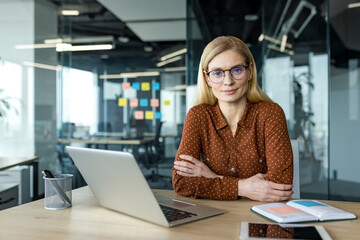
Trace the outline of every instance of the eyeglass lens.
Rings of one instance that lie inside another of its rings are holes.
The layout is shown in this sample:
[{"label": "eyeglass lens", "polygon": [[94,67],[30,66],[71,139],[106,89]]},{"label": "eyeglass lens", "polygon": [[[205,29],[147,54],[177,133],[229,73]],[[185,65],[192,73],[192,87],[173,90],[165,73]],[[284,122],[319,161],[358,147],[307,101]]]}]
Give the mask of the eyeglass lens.
[{"label": "eyeglass lens", "polygon": [[215,83],[217,83],[222,82],[225,76],[225,71],[230,71],[231,77],[237,80],[241,80],[244,77],[246,68],[243,66],[236,66],[228,70],[224,70],[218,69],[220,70],[214,70],[209,73],[210,80],[214,82]]}]

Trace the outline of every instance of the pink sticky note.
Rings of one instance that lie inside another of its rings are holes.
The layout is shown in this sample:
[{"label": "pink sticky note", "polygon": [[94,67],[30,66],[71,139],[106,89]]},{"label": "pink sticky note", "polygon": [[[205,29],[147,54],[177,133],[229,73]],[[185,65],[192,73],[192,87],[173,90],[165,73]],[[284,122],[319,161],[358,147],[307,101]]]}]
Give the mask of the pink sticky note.
[{"label": "pink sticky note", "polygon": [[131,85],[130,82],[123,82],[122,85],[122,89],[125,90],[129,89]]},{"label": "pink sticky note", "polygon": [[130,106],[133,107],[137,107],[139,103],[138,98],[133,98],[135,99],[130,99]]},{"label": "pink sticky note", "polygon": [[150,103],[151,107],[159,107],[159,99],[151,99]]},{"label": "pink sticky note", "polygon": [[282,207],[277,207],[269,208],[268,210],[281,215],[293,213],[303,212],[302,211],[296,208],[289,206],[280,206]]},{"label": "pink sticky note", "polygon": [[135,111],[135,119],[138,120],[143,120],[144,118],[144,111]]}]

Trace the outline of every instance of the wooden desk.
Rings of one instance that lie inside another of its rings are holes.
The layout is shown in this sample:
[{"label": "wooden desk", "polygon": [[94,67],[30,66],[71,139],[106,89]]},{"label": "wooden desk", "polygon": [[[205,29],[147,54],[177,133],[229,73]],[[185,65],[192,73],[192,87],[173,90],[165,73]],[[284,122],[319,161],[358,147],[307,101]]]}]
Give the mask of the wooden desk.
[{"label": "wooden desk", "polygon": [[[163,190],[154,190],[156,193],[170,197],[224,209],[227,211],[225,214],[170,228],[160,226],[147,222],[110,210],[100,207],[87,186],[73,191],[73,207],[63,210],[44,210],[44,199],[9,209],[0,211],[0,219],[1,225],[0,232],[0,236],[6,236],[6,239],[112,239],[176,239],[182,240],[189,239],[209,240],[214,239],[238,239],[241,221],[260,222],[269,223],[271,222],[253,213],[249,210],[253,205],[262,203],[247,200],[229,201],[198,200],[177,196],[173,191]],[[354,239],[358,234],[358,230],[360,227],[360,219],[355,220],[343,221],[337,221],[322,223],[313,223],[324,226],[333,239]],[[348,202],[323,201],[326,203],[354,213],[358,216],[360,215],[360,203]]]},{"label": "wooden desk", "polygon": [[34,156],[35,157],[0,157],[0,171],[3,170],[16,166],[21,165],[28,165],[33,167],[33,200],[37,200],[39,198],[38,195],[38,157]]}]

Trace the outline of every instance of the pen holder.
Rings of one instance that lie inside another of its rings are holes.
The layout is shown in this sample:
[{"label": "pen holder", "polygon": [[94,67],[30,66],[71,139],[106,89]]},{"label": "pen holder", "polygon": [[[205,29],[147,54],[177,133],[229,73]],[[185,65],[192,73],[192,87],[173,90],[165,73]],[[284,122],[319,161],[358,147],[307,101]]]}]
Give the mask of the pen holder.
[{"label": "pen holder", "polygon": [[54,178],[43,177],[45,184],[45,201],[44,205],[45,209],[55,210],[64,209],[72,206],[72,180],[73,174],[59,174],[54,176]]}]

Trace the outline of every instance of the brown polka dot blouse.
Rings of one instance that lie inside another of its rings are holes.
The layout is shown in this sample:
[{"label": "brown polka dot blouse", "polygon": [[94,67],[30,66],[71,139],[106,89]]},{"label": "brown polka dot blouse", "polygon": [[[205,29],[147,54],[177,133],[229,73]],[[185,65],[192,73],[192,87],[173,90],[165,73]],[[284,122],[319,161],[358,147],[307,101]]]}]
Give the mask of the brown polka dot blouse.
[{"label": "brown polka dot blouse", "polygon": [[242,118],[238,122],[236,131],[233,137],[230,128],[222,114],[218,103],[212,106],[203,104],[192,107],[187,114],[184,125],[183,136],[176,157],[175,161],[183,161],[178,156],[184,154],[192,156],[204,162],[214,173],[224,176],[223,178],[187,177],[181,176],[176,173],[176,169],[173,168],[173,187],[175,192],[180,195],[198,198],[202,198],[222,200],[234,200],[238,198],[238,180],[248,178],[259,173],[263,173],[267,174],[266,179],[277,183],[291,184],[293,176],[293,159],[292,150],[287,128],[285,115],[282,109],[278,104],[270,102],[264,102],[254,103],[248,102],[244,111]]}]

